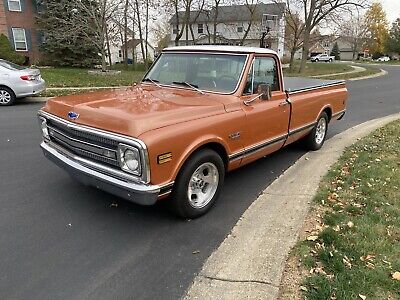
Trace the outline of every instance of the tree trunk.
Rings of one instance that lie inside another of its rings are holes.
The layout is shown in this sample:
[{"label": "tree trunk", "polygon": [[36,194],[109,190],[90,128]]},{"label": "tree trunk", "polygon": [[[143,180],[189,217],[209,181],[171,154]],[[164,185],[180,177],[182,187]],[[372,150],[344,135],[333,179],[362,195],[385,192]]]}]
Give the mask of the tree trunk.
[{"label": "tree trunk", "polygon": [[296,51],[296,50],[297,49],[293,48],[290,53],[290,65],[289,69],[291,73],[292,72],[294,68],[294,58]]},{"label": "tree trunk", "polygon": [[112,64],[112,59],[111,54],[110,43],[109,38],[108,27],[106,27],[106,39],[107,51],[109,63],[110,67]]},{"label": "tree trunk", "polygon": [[139,36],[141,47],[142,57],[144,61],[145,59],[145,51],[143,41],[143,35],[141,23],[140,17],[139,6],[138,0],[135,1],[136,5],[136,10],[138,22]]},{"label": "tree trunk", "polygon": [[304,33],[303,48],[302,56],[301,61],[299,72],[300,73],[304,72],[306,65],[307,60],[308,58],[310,43],[310,31],[306,28]]},{"label": "tree trunk", "polygon": [[149,69],[148,68],[148,42],[149,24],[149,1],[151,0],[146,0],[146,22],[145,39],[145,57],[144,61],[145,65],[145,70]]},{"label": "tree trunk", "polygon": [[126,0],[124,10],[124,29],[123,46],[124,44],[123,53],[124,61],[125,65],[128,65],[128,10],[129,0]]}]

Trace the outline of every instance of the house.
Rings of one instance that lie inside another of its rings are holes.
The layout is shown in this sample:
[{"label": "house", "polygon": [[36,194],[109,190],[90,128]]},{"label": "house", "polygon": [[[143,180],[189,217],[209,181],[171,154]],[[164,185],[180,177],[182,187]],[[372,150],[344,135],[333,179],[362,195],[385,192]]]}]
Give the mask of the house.
[{"label": "house", "polygon": [[[266,46],[274,50],[283,57],[284,49],[285,27],[285,20],[283,14],[285,7],[285,3],[261,3],[256,5],[242,5],[220,6],[217,11],[215,9],[198,11],[191,11],[188,26],[183,22],[185,12],[179,12],[178,16],[175,14],[170,20],[171,40],[170,45],[191,45],[195,44],[202,45],[212,44],[229,45],[238,45],[260,47],[260,42],[264,33],[266,33]],[[175,42],[176,37],[182,30],[183,34],[178,43]],[[214,33],[214,26],[216,23],[216,30]],[[250,29],[246,35],[250,23]],[[177,20],[179,18],[179,25]]]},{"label": "house", "polygon": [[354,45],[355,43],[354,38],[343,36],[323,35],[320,40],[311,47],[309,52],[311,57],[318,54],[330,54],[332,50],[335,43],[337,42],[340,54],[340,59],[346,61],[350,61],[354,59],[358,59],[359,57],[364,56],[364,49],[363,45],[367,40],[362,41],[357,39],[358,47],[360,49],[354,50]]},{"label": "house", "polygon": [[35,63],[40,59],[39,46],[42,36],[37,30],[37,27],[35,23],[35,17],[39,8],[35,0],[4,0],[0,2],[0,34],[6,35],[10,41],[15,51],[26,57],[26,63]]},{"label": "house", "polygon": [[[132,39],[127,42],[128,56],[128,62],[132,63],[133,60],[136,63],[144,63],[143,53],[140,39]],[[125,45],[119,45],[116,43],[110,45],[111,60],[112,64],[121,63],[125,61],[124,54]],[[149,43],[147,43],[147,52],[148,60],[154,61],[156,55],[156,51],[154,47]],[[146,50],[146,41],[143,41],[144,52]],[[134,60],[133,57],[133,51],[134,53]]]}]

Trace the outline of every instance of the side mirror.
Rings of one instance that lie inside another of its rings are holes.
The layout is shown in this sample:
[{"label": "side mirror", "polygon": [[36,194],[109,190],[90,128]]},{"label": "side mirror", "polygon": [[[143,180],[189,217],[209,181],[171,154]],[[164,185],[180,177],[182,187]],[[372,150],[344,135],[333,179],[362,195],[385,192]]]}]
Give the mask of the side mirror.
[{"label": "side mirror", "polygon": [[261,99],[264,100],[270,100],[272,98],[271,89],[270,85],[266,84],[259,84],[257,87],[257,93],[261,95]]}]

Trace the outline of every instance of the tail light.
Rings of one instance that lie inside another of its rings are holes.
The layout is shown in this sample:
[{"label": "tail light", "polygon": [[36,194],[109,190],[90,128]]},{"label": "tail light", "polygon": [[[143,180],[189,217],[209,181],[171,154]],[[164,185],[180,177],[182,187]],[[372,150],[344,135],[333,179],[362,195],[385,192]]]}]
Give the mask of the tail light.
[{"label": "tail light", "polygon": [[32,81],[36,79],[36,76],[34,75],[24,75],[19,77],[21,78],[21,79],[25,81]]}]

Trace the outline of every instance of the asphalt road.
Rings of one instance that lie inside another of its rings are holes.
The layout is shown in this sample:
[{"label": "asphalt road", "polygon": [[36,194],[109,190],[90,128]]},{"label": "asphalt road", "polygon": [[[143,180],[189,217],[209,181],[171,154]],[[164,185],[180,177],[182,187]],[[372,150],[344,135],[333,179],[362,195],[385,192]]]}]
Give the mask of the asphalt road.
[{"label": "asphalt road", "polygon": [[[209,214],[197,220],[187,221],[178,220],[168,213],[164,203],[151,207],[141,207],[124,201],[103,192],[77,184],[63,172],[44,158],[38,146],[41,139],[35,114],[41,104],[20,104],[0,110],[0,299],[177,299],[182,296],[205,260],[222,241],[246,209],[271,182],[305,153],[296,146],[291,146],[228,175],[221,199]],[[400,67],[385,67],[389,72],[388,76],[368,80],[349,82],[350,97],[346,118],[330,127],[330,136],[362,122],[400,111]]]}]

